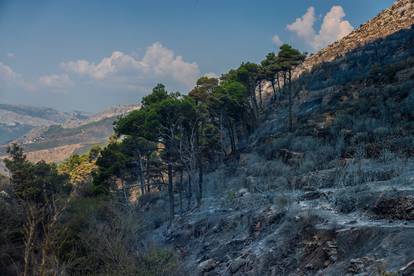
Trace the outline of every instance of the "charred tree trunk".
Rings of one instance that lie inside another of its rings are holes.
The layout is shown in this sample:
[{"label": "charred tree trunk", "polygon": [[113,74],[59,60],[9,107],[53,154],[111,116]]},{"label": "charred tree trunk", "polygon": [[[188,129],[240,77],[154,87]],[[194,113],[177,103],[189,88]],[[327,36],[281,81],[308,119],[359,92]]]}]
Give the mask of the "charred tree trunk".
[{"label": "charred tree trunk", "polygon": [[201,206],[202,197],[203,181],[203,175],[202,162],[200,157],[198,169],[198,187],[197,202],[198,206]]},{"label": "charred tree trunk", "polygon": [[231,153],[229,154],[232,154],[236,152],[236,140],[234,127],[233,123],[232,123],[230,118],[226,116],[226,120],[227,130],[230,142],[231,149]]},{"label": "charred tree trunk", "polygon": [[[225,145],[224,136],[224,130],[223,115],[221,111],[220,113],[219,123],[220,127],[220,143],[222,151],[224,155],[225,158],[227,154]],[[223,161],[222,159],[221,161]]]},{"label": "charred tree trunk", "polygon": [[178,189],[179,191],[179,199],[180,213],[183,213],[183,170],[181,168],[180,172],[179,185]]},{"label": "charred tree trunk", "polygon": [[291,77],[291,70],[288,70],[288,84],[289,102],[289,131],[292,132],[293,128],[293,120],[292,109],[293,101],[292,94]]},{"label": "charred tree trunk", "polygon": [[190,209],[191,208],[192,192],[192,181],[191,172],[187,172],[188,176],[187,194],[187,209]]},{"label": "charred tree trunk", "polygon": [[278,88],[278,91],[279,97],[280,99],[281,90],[280,77],[278,72],[276,75],[276,80]]},{"label": "charred tree trunk", "polygon": [[271,82],[273,93],[273,101],[277,100],[276,99],[276,93],[275,84],[275,80],[271,80]]},{"label": "charred tree trunk", "polygon": [[30,271],[32,267],[32,255],[34,248],[36,232],[37,223],[37,213],[35,212],[35,208],[31,206],[28,206],[27,209],[28,210],[27,217],[27,221],[25,226],[24,227],[25,244],[24,253],[24,266],[23,275],[26,276],[30,275]]},{"label": "charred tree trunk", "polygon": [[139,177],[140,183],[141,195],[144,195],[145,191],[145,186],[144,171],[142,161],[142,157],[140,151],[138,154],[139,162],[138,166],[139,170]]},{"label": "charred tree trunk", "polygon": [[260,109],[263,110],[263,106],[262,91],[262,81],[259,81],[259,86],[258,84],[259,90],[259,97],[260,105]]},{"label": "charred tree trunk", "polygon": [[198,180],[197,199],[197,205],[200,206],[201,206],[202,194],[203,178],[202,161],[202,154],[200,144],[200,133],[199,128],[197,128],[196,139],[197,152],[197,156],[198,176]]},{"label": "charred tree trunk", "polygon": [[172,224],[174,217],[175,212],[174,211],[174,200],[173,181],[173,167],[171,153],[171,148],[168,144],[166,151],[167,151],[167,161],[168,181],[168,192],[169,198],[170,224]]},{"label": "charred tree trunk", "polygon": [[252,107],[254,119],[254,125],[256,125],[256,122],[258,118],[259,104],[258,106],[256,95],[256,86],[254,81],[250,80],[249,82],[251,98],[252,102]]},{"label": "charred tree trunk", "polygon": [[146,157],[146,176],[147,192],[150,193],[151,191],[150,175],[149,171],[150,172],[149,170],[150,166],[150,157],[148,154]]}]

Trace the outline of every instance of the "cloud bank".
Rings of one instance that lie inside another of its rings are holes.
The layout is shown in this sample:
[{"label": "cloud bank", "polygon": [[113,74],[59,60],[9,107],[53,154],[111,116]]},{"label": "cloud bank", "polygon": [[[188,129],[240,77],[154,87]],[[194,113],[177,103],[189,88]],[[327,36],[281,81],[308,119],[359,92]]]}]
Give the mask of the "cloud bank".
[{"label": "cloud bank", "polygon": [[64,89],[74,84],[67,74],[52,74],[50,75],[45,75],[40,77],[39,80],[39,84],[44,87],[47,87],[55,89]]},{"label": "cloud bank", "polygon": [[60,72],[55,72],[30,78],[17,73],[8,65],[0,61],[0,87],[18,90],[36,92],[56,92],[61,93],[81,91],[86,89],[91,90],[105,90],[108,95],[119,95],[119,91],[145,93],[149,91],[158,83],[165,83],[172,91],[177,89],[185,92],[193,87],[201,75],[198,64],[185,61],[183,57],[175,54],[172,50],[165,47],[160,42],[155,42],[147,48],[142,58],[138,58],[132,55],[124,53],[120,51],[113,51],[111,55],[103,58],[96,63],[83,59],[64,62],[60,63]]},{"label": "cloud bank", "polygon": [[315,8],[310,6],[302,17],[298,18],[292,23],[287,25],[287,29],[292,32],[314,50],[318,50],[342,38],[351,32],[353,28],[349,21],[343,19],[346,14],[341,6],[333,6],[330,10],[324,17],[319,31],[316,31],[314,26],[317,19],[315,15]]},{"label": "cloud bank", "polygon": [[16,80],[18,77],[17,73],[14,72],[11,67],[1,62],[0,63],[0,82],[4,83],[7,82]]},{"label": "cloud bank", "polygon": [[197,64],[184,61],[183,57],[177,55],[171,50],[165,47],[161,43],[157,42],[147,48],[144,56],[140,59],[124,53],[120,51],[115,51],[108,57],[104,57],[100,62],[95,63],[85,60],[70,61],[61,63],[61,68],[67,73],[89,78],[96,81],[105,81],[123,83],[129,87],[136,87],[145,86],[149,83],[164,82],[173,82],[184,87],[189,88],[194,85],[195,81],[200,75],[200,71]]}]

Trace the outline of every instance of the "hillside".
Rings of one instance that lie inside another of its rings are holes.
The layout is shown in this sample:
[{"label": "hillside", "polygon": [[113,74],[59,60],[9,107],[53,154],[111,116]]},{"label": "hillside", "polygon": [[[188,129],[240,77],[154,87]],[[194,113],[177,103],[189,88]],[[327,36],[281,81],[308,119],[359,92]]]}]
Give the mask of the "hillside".
[{"label": "hillside", "polygon": [[45,127],[58,124],[62,124],[70,118],[74,118],[81,119],[85,118],[85,115],[75,113],[71,114],[57,111],[53,109],[49,108],[34,107],[17,105],[0,104],[0,145],[6,143],[23,136],[30,132],[32,130],[39,127]]},{"label": "hillside", "polygon": [[360,48],[369,43],[375,44],[376,40],[383,38],[401,30],[409,28],[414,24],[413,4],[413,0],[401,0],[396,2],[393,6],[385,10],[340,40],[312,55],[295,71],[296,75],[299,75],[304,72],[309,72],[316,65],[332,61],[341,57],[353,50],[357,48]]},{"label": "hillside", "polygon": [[[160,212],[168,208],[166,201],[161,198],[152,200],[146,217],[147,225],[154,225],[148,233],[148,243],[175,248],[183,260],[187,270],[200,275],[395,275],[413,275],[414,271],[414,223],[414,113],[414,29],[413,25],[414,7],[411,1],[401,0],[348,36],[305,61],[305,67],[313,69],[302,74],[295,82],[294,131],[289,133],[287,124],[288,98],[285,94],[269,108],[258,129],[249,139],[237,159],[227,161],[226,165],[206,175],[203,205],[177,217],[172,227],[160,223]],[[375,35],[366,35],[374,29],[381,31]]]},{"label": "hillside", "polygon": [[[50,109],[0,104],[4,143],[0,145],[0,275],[190,275],[211,276],[216,275],[323,276],[350,275],[409,276],[414,274],[414,0],[396,0],[394,4],[338,41],[309,56],[289,44],[281,44],[278,51],[266,54],[259,63],[244,62],[217,77],[209,74],[198,78],[188,92],[177,92],[164,72],[170,61],[175,74],[194,68],[199,72],[197,63],[185,65],[184,58],[164,49],[159,43],[148,49],[143,59],[117,51],[100,62],[83,59],[62,64],[65,74],[42,77],[50,84],[67,79],[89,83],[88,79],[99,82],[104,91],[120,81],[145,79],[146,83],[158,83],[135,105],[117,106],[93,115],[80,112],[64,113]],[[351,27],[341,6],[336,5],[324,16],[319,33],[314,28],[316,8],[310,7],[305,15],[291,24],[299,37],[307,31],[318,40],[331,27]],[[219,11],[227,11],[224,18],[239,28],[243,22],[231,17],[238,5],[226,10],[224,1]],[[9,150],[8,172],[1,161],[6,155]],[[151,74],[159,75],[164,82],[152,82]],[[0,62],[0,73],[12,71]],[[142,86],[129,85],[127,89],[138,89]],[[272,42],[282,42],[275,34]],[[111,13],[105,13],[105,20],[111,18]],[[151,24],[146,30],[156,31]],[[155,61],[156,70],[150,70]]]},{"label": "hillside", "polygon": [[28,158],[33,161],[45,160],[49,162],[58,162],[62,161],[74,153],[83,152],[92,145],[105,143],[107,139],[113,132],[113,123],[118,117],[140,107],[136,105],[117,106],[93,115],[89,115],[80,112],[72,113],[63,113],[50,109],[46,109],[22,106],[1,105],[0,115],[4,123],[2,131],[3,143],[0,143],[0,156],[5,156],[8,143],[14,142],[23,145],[28,154]]}]

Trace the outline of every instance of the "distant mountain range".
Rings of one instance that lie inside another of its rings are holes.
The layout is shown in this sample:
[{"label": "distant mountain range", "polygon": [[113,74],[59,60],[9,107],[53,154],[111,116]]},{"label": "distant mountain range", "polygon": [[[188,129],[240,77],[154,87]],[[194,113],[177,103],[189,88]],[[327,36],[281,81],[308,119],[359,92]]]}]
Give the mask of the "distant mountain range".
[{"label": "distant mountain range", "polygon": [[[133,110],[138,109],[141,105],[127,105],[115,106],[96,114],[90,114],[78,111],[72,112],[61,112],[51,108],[47,108],[17,105],[0,104],[0,157],[6,155],[7,145],[14,142],[21,144],[26,151],[30,160],[35,161],[43,160],[53,162],[59,162],[70,156],[71,154],[87,150],[91,145],[105,143],[113,131],[113,123],[119,117]],[[3,171],[0,164],[0,172]]]}]

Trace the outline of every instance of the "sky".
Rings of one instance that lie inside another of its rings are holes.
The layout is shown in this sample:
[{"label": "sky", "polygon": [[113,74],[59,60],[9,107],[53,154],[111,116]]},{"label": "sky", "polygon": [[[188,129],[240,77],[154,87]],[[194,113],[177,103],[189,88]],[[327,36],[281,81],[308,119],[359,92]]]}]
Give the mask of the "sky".
[{"label": "sky", "polygon": [[394,0],[293,0],[289,1],[273,0],[127,0],[120,1],[78,0],[0,0],[0,103],[20,104],[51,107],[64,111],[79,111],[96,112],[113,105],[138,103],[158,83],[164,83],[169,91],[189,92],[200,75],[218,76],[232,68],[236,68],[243,61],[260,62],[268,52],[276,52],[281,43],[288,43],[303,51],[314,52],[341,38],[392,4]]}]

